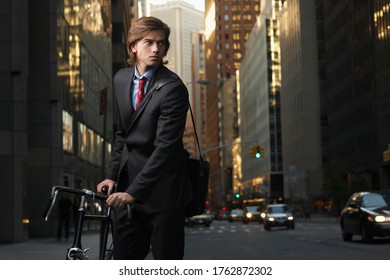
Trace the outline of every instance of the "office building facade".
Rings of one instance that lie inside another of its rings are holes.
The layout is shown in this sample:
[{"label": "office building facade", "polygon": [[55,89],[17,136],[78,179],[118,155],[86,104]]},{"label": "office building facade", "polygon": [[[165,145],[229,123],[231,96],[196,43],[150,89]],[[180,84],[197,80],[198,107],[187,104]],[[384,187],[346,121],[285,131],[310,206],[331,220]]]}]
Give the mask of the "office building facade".
[{"label": "office building facade", "polygon": [[[103,178],[113,139],[113,119],[112,76],[114,70],[126,65],[126,59],[124,50],[116,54],[114,67],[112,61],[112,6],[110,0],[36,1],[5,1],[1,7],[2,12],[9,20],[7,25],[10,31],[5,33],[2,46],[8,58],[2,63],[2,86],[6,89],[1,104],[9,108],[7,114],[8,118],[1,129],[3,149],[0,153],[2,168],[9,176],[2,178],[1,186],[7,186],[7,194],[11,189],[13,199],[9,200],[9,196],[2,196],[0,222],[9,225],[0,231],[0,240],[6,242],[20,241],[32,237],[53,236],[57,226],[55,212],[52,221],[44,222],[41,217],[50,196],[52,186],[57,185],[94,189],[97,183]],[[120,10],[123,17],[116,14],[116,41],[123,42],[129,23],[119,22],[131,17],[130,13],[133,1],[115,1],[114,6],[116,11]]]},{"label": "office building facade", "polygon": [[[234,186],[235,193],[240,193],[241,199],[255,199],[259,202],[283,198],[283,175],[282,148],[280,94],[282,80],[281,75],[281,64],[279,34],[279,21],[278,16],[281,9],[281,1],[262,2],[260,14],[247,42],[246,55],[241,63],[239,84],[240,116],[240,138],[242,143],[241,160],[242,179]],[[258,145],[264,151],[258,159],[249,151]]]},{"label": "office building facade", "polygon": [[284,1],[280,21],[281,71],[282,78],[281,99],[281,116],[283,143],[283,158],[284,190],[285,198],[294,203],[309,200],[323,193],[323,168],[321,118],[321,99],[319,77],[318,42],[317,32],[316,1],[307,1],[294,0],[290,1]]},{"label": "office building facade", "polygon": [[332,163],[344,175],[345,181],[344,189],[351,191],[359,189],[387,189],[390,182],[390,159],[385,155],[389,153],[390,133],[389,119],[390,109],[389,83],[388,79],[389,69],[389,56],[388,47],[390,43],[389,30],[390,15],[389,11],[390,5],[389,1],[342,1],[329,3],[324,0],[325,26],[328,82],[329,138],[329,153]]}]

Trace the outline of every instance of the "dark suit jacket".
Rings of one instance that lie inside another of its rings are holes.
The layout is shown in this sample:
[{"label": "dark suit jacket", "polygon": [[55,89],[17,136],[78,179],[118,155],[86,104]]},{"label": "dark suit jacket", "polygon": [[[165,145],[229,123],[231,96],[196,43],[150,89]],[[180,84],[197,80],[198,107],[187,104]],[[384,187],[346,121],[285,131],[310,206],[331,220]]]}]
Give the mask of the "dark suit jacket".
[{"label": "dark suit jacket", "polygon": [[[174,210],[184,207],[191,201],[192,191],[187,172],[184,149],[182,140],[185,126],[188,108],[188,90],[181,80],[177,75],[161,64],[156,70],[148,86],[146,95],[137,111],[134,110],[131,100],[132,91],[131,91],[134,72],[134,67],[126,68],[119,70],[114,77],[114,86],[117,105],[118,125],[115,135],[115,141],[109,165],[107,177],[117,182],[117,191],[125,191],[136,198],[135,207],[142,212],[151,213]],[[124,179],[120,176],[122,171],[126,169],[126,164],[128,176]]]}]

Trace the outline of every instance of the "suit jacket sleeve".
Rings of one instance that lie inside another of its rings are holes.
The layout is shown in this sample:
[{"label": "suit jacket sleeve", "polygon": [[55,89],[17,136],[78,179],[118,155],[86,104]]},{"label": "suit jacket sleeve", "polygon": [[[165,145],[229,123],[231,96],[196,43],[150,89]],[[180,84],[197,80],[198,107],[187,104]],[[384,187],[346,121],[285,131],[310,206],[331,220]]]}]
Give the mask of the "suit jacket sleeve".
[{"label": "suit jacket sleeve", "polygon": [[119,170],[122,156],[123,150],[125,143],[126,131],[119,115],[118,103],[117,105],[116,103],[116,111],[117,127],[115,133],[115,139],[112,152],[110,158],[108,169],[106,176],[107,179],[110,179],[117,182],[118,178]]}]

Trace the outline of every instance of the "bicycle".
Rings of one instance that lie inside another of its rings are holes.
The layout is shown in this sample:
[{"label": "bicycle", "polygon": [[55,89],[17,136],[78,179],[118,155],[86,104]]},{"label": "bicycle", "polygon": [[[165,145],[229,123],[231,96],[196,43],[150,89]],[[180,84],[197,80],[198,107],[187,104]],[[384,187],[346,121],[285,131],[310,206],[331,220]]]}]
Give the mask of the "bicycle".
[{"label": "bicycle", "polygon": [[[77,195],[81,197],[77,214],[77,227],[75,230],[75,234],[72,247],[68,249],[66,256],[66,260],[87,260],[88,258],[87,252],[90,248],[82,249],[81,239],[83,230],[83,225],[85,220],[94,220],[101,221],[101,232],[99,256],[99,260],[103,260],[112,259],[113,255],[113,243],[107,248],[110,227],[112,230],[112,223],[110,217],[111,208],[109,206],[103,215],[97,215],[87,214],[85,204],[87,198],[94,199],[101,201],[104,201],[109,197],[105,194],[98,193],[87,189],[79,189],[61,186],[52,186],[51,196],[45,211],[41,217],[46,221],[47,221],[56,201],[59,192],[65,192]],[[104,193],[108,193],[106,189]]]}]

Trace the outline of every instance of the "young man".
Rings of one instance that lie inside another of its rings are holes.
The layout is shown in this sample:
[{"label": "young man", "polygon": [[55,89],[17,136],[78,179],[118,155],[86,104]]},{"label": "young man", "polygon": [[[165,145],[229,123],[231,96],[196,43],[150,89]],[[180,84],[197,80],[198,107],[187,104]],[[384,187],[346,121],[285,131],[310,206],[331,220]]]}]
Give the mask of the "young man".
[{"label": "young man", "polygon": [[[117,102],[118,122],[115,140],[106,179],[96,186],[99,193],[105,185],[109,188],[107,204],[113,208],[114,232],[114,259],[144,259],[151,248],[154,259],[183,259],[184,251],[184,230],[185,208],[193,197],[186,167],[184,147],[182,141],[188,107],[188,92],[186,87],[178,76],[163,65],[162,61],[169,48],[170,29],[165,23],[154,17],[143,17],[134,22],[128,33],[127,48],[131,67],[119,70],[114,77],[115,96]],[[126,206],[130,204],[132,209],[130,217]]]}]

